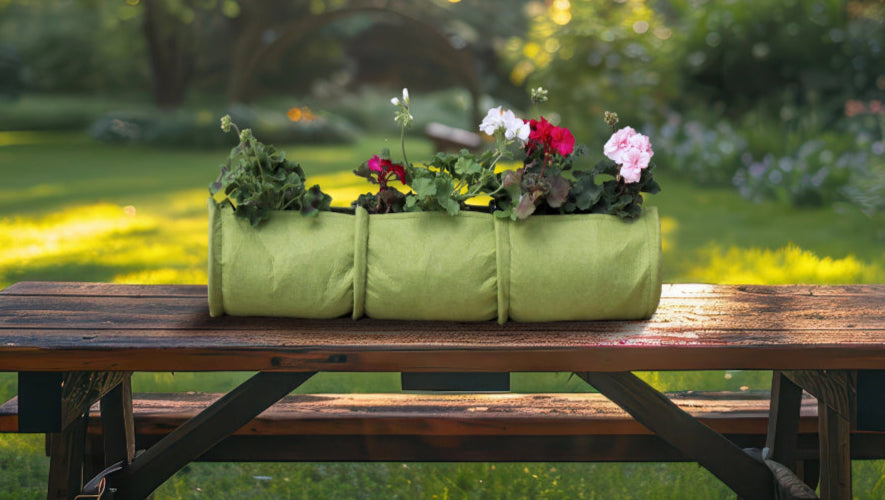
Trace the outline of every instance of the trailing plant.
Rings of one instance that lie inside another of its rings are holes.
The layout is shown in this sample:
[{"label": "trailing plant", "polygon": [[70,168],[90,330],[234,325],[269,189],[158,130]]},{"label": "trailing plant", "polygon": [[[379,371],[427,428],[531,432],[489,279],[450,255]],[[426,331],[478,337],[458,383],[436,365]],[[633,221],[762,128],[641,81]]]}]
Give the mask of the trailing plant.
[{"label": "trailing plant", "polygon": [[306,187],[306,176],[300,164],[287,160],[284,152],[262,143],[253,136],[251,129],[240,130],[231,120],[230,115],[221,118],[221,129],[227,133],[233,128],[236,132],[240,142],[231,151],[226,163],[222,165],[219,178],[209,186],[209,192],[214,197],[218,192],[223,194],[222,204],[227,204],[233,207],[235,215],[249,221],[251,225],[256,226],[268,219],[272,210],[297,210],[306,216],[330,210],[331,197],[323,192],[318,185]]}]

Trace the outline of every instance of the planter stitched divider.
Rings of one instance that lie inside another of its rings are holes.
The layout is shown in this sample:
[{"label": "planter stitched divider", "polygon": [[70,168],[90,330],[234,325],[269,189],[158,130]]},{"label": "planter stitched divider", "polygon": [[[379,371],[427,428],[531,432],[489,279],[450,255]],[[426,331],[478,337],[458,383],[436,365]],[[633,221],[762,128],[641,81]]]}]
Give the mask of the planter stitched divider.
[{"label": "planter stitched divider", "polygon": [[276,212],[258,229],[235,217],[230,207],[220,208],[210,197],[209,274],[210,315],[281,316],[309,318],[362,317],[409,320],[505,321],[612,320],[648,319],[657,308],[661,291],[661,240],[657,208],[648,206],[637,220],[623,221],[614,216],[595,214],[535,216],[516,222],[477,212],[463,212],[456,216],[433,212],[369,215],[361,208],[353,215],[323,211],[318,217],[303,217],[299,212]]}]

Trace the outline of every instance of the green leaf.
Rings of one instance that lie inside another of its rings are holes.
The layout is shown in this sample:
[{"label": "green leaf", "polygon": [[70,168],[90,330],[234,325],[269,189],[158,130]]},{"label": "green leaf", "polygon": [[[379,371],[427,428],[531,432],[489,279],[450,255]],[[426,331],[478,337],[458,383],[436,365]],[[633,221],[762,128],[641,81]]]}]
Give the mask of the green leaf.
[{"label": "green leaf", "polygon": [[435,196],[437,192],[437,187],[432,178],[426,177],[421,177],[416,179],[412,182],[411,187],[415,192],[418,197],[422,199]]},{"label": "green leaf", "polygon": [[434,180],[434,184],[436,188],[436,196],[438,199],[449,198],[454,190],[454,180],[450,176],[444,175],[438,175]]},{"label": "green leaf", "polygon": [[445,202],[445,207],[448,214],[453,216],[458,214],[460,211],[460,204],[456,201],[448,197]]},{"label": "green leaf", "polygon": [[455,173],[461,176],[467,176],[481,174],[483,170],[482,166],[471,157],[460,156],[454,166]]}]

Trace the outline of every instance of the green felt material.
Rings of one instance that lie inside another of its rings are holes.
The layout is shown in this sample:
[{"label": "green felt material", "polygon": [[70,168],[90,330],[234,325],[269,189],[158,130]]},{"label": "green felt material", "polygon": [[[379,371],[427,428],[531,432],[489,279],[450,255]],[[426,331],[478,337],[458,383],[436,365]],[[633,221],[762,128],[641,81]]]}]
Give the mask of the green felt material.
[{"label": "green felt material", "polygon": [[463,212],[454,218],[444,213],[410,213],[370,215],[360,208],[355,215],[325,212],[316,217],[303,217],[299,212],[274,212],[269,220],[257,228],[234,216],[230,208],[218,208],[210,198],[209,303],[211,315],[247,315],[331,318],[347,315],[383,319],[477,321],[489,320],[530,322],[571,320],[648,319],[657,307],[661,291],[661,242],[657,208],[645,208],[642,217],[628,223],[609,215],[532,216],[528,220],[515,222],[476,212]]},{"label": "green felt material", "polygon": [[395,319],[479,321],[497,318],[496,251],[494,223],[491,215],[465,211],[454,217],[438,212],[369,215],[369,227],[365,313],[372,318]]},{"label": "green felt material", "polygon": [[304,217],[297,211],[274,212],[270,219],[257,228],[234,216],[231,208],[216,209],[216,216],[220,218],[221,233],[212,236],[213,257],[220,255],[220,272],[210,276],[210,296],[217,294],[217,289],[221,288],[221,309],[216,308],[211,314],[280,316],[309,318],[332,318],[352,314],[353,307],[354,216],[323,211],[316,217]]},{"label": "green felt material", "polygon": [[221,214],[216,202],[211,197],[207,200],[209,215],[208,265],[208,297],[210,316],[215,317],[224,315],[221,280],[223,276],[221,264],[221,245],[222,223]]},{"label": "green felt material", "polygon": [[367,267],[368,242],[369,230],[369,214],[363,207],[357,207],[355,213],[354,242],[354,284],[353,288],[354,294],[352,318],[357,320],[365,314]]},{"label": "green felt material", "polygon": [[661,289],[661,249],[658,213],[655,207],[647,207],[638,219],[626,223],[614,216],[596,214],[561,216],[535,216],[510,225],[510,319],[523,322],[571,320],[639,319],[650,318],[659,303]]}]

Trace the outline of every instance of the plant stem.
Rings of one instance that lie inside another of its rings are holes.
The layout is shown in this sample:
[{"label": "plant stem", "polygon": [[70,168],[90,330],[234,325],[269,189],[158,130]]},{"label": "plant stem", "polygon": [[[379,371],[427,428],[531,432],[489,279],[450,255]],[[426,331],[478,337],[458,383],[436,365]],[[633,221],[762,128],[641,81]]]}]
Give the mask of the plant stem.
[{"label": "plant stem", "polygon": [[403,161],[405,165],[411,165],[407,158],[406,154],[405,141],[405,126],[404,124],[401,128],[401,148],[403,157]]}]

